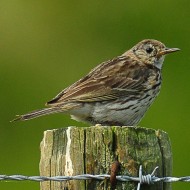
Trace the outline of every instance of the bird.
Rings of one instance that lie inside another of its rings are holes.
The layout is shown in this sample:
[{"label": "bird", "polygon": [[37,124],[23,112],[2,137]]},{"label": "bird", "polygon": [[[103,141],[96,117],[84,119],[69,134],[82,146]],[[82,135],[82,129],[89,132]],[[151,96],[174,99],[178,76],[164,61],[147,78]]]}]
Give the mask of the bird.
[{"label": "bird", "polygon": [[146,39],[141,41],[121,55],[100,64],[90,71],[87,75],[63,90],[54,98],[46,103],[48,107],[30,112],[22,115],[18,115],[13,121],[28,120],[45,115],[57,113],[63,113],[71,115],[71,118],[78,121],[95,125],[98,124],[106,126],[136,126],[142,119],[148,109],[160,92],[162,79],[162,68],[165,56],[165,55],[181,50],[178,48],[167,48],[162,42],[152,39]]}]

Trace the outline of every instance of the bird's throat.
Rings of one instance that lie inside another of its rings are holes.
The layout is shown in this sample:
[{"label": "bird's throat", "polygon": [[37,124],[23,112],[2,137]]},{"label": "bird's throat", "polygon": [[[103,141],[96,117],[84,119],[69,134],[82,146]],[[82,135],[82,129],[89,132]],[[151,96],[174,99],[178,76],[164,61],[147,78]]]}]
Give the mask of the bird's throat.
[{"label": "bird's throat", "polygon": [[163,63],[165,58],[165,56],[163,56],[158,59],[156,59],[154,63],[155,67],[156,67],[161,70],[162,68]]}]

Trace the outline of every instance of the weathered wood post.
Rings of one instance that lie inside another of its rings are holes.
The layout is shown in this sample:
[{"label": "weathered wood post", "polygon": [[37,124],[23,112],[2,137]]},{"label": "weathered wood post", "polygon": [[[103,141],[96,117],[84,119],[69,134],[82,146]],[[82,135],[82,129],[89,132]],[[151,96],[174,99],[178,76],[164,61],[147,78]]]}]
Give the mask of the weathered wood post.
[{"label": "weathered wood post", "polygon": [[[144,174],[150,174],[156,166],[160,166],[155,175],[159,177],[166,176],[171,176],[172,164],[172,156],[169,138],[165,132],[158,130],[136,127],[108,127],[97,126],[93,127],[87,127],[85,128],[73,127],[44,131],[44,137],[41,143],[41,145],[40,176],[69,176],[83,174],[110,174],[110,168],[113,162],[117,160],[121,163],[121,166],[118,175],[123,175],[138,176],[138,170],[140,165],[142,165]],[[104,181],[92,180],[75,180],[64,182],[51,182],[47,181],[41,183],[41,190],[109,190],[111,187],[109,179],[105,179]],[[160,183],[162,182],[149,185],[143,185],[140,190],[171,190],[171,185]],[[117,181],[116,190],[135,190],[138,184],[134,182],[121,182]]]}]

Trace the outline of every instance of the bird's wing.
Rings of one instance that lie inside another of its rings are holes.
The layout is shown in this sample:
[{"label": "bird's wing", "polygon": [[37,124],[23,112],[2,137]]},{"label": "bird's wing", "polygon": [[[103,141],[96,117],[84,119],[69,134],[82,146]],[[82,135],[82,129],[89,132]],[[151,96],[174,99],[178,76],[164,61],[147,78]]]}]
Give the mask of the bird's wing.
[{"label": "bird's wing", "polygon": [[106,101],[116,99],[122,96],[136,95],[143,92],[144,86],[143,84],[146,79],[147,73],[144,68],[139,66],[134,70],[135,66],[137,63],[131,64],[131,60],[127,57],[121,56],[112,60],[105,62],[98,66],[93,70],[86,76],[69,87],[64,90],[60,93],[52,100],[47,103],[47,105],[54,106],[63,104],[67,102],[87,102]]}]

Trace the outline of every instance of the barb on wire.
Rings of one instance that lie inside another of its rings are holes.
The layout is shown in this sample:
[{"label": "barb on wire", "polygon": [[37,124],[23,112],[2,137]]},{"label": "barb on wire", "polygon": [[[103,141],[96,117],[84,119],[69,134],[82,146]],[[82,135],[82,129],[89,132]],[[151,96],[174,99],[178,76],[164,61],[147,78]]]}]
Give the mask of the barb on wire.
[{"label": "barb on wire", "polygon": [[[46,181],[57,181],[59,182],[73,180],[87,180],[92,179],[99,180],[103,180],[106,178],[110,178],[110,175],[106,174],[97,175],[85,174],[81,174],[83,175],[69,176],[55,176],[51,177],[41,176],[34,176],[14,175],[0,175],[0,181],[8,181],[13,180],[22,181],[26,180],[31,181],[41,182]],[[155,168],[151,174],[145,175],[142,174],[142,166],[140,166],[139,171],[139,175],[138,177],[124,176],[116,176],[116,178],[118,181],[127,182],[131,181],[138,182],[137,189],[138,190],[140,190],[141,184],[151,184],[159,182],[163,182],[168,183],[181,181],[179,182],[190,182],[190,176],[182,177],[165,177],[159,178],[155,176],[155,173],[158,168],[158,167]]]},{"label": "barb on wire", "polygon": [[139,172],[139,180],[137,188],[137,190],[141,190],[140,189],[141,184],[145,183],[146,184],[150,184],[154,183],[153,180],[153,178],[156,176],[154,175],[156,171],[158,168],[158,166],[154,169],[152,173],[147,175],[142,175],[142,165],[140,165]]}]

